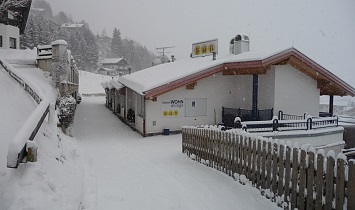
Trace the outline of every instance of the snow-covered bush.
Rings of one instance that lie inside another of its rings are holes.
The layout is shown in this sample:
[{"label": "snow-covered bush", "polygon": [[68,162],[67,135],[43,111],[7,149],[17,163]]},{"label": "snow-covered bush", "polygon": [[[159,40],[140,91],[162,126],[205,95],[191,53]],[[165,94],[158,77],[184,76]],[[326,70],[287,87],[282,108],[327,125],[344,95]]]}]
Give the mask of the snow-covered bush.
[{"label": "snow-covered bush", "polygon": [[59,97],[57,101],[57,104],[59,108],[58,117],[63,129],[64,129],[68,128],[71,123],[73,122],[74,118],[75,111],[76,107],[76,100],[70,95],[66,95],[68,96]]}]

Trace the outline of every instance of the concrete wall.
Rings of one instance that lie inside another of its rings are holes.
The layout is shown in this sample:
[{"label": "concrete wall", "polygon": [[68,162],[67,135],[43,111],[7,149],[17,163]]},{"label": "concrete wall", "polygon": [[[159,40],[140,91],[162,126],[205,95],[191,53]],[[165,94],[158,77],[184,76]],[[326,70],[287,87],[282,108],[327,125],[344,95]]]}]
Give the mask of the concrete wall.
[{"label": "concrete wall", "polygon": [[[275,88],[275,68],[273,67],[265,74],[263,74],[259,75],[258,97],[258,109],[269,109],[274,108]],[[276,113],[274,109],[274,115],[277,115],[277,111]]]},{"label": "concrete wall", "polygon": [[[185,86],[181,87],[157,97],[157,101],[147,100],[146,103],[146,125],[147,133],[157,133],[162,132],[164,128],[168,128],[172,131],[181,130],[181,126],[186,125],[216,124],[222,122],[222,107],[241,108],[251,109],[252,103],[251,104],[252,94],[252,76],[249,75],[245,76],[223,76],[221,72],[210,77],[199,80],[193,90],[187,90]],[[207,98],[207,116],[185,117],[185,115],[179,116],[163,116],[162,101],[171,99],[184,100],[187,98]]]},{"label": "concrete wall", "polygon": [[275,76],[274,112],[277,113],[280,109],[285,113],[290,114],[301,115],[305,112],[313,116],[319,116],[319,109],[320,91],[317,87],[317,81],[306,75],[300,71],[288,65],[284,65],[280,66],[274,66]]},{"label": "concrete wall", "polygon": [[2,36],[2,47],[0,47],[0,48],[9,49],[10,47],[10,43],[9,38],[15,38],[16,40],[16,49],[19,49],[20,47],[19,29],[20,28],[14,27],[16,26],[7,25],[0,23],[0,36]]}]

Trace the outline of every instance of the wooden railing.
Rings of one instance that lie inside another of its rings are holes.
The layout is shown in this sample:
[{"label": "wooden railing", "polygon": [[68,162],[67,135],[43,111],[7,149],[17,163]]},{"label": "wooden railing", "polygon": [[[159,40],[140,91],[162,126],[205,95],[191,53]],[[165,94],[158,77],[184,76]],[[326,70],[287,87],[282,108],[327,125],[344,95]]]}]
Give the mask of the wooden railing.
[{"label": "wooden railing", "polygon": [[0,64],[11,77],[20,84],[31,97],[39,104],[37,107],[27,119],[12,141],[10,142],[8,151],[7,162],[7,167],[12,168],[17,168],[27,153],[26,148],[27,150],[27,141],[33,141],[44,120],[47,115],[49,111],[49,101],[43,101],[41,97],[19,76],[12,70],[10,65],[4,60],[0,58]]},{"label": "wooden railing", "polygon": [[193,159],[210,167],[223,172],[244,184],[248,183],[256,188],[260,189],[261,193],[281,207],[285,209],[334,209],[355,209],[355,199],[350,199],[355,193],[355,161],[350,159],[349,163],[341,152],[336,159],[334,152],[330,151],[326,156],[322,150],[316,152],[314,148],[304,147],[300,148],[292,146],[281,141],[280,142],[252,136],[244,132],[230,132],[222,131],[215,127],[206,127],[202,128],[192,127],[183,127],[182,132],[182,152],[186,154]]}]

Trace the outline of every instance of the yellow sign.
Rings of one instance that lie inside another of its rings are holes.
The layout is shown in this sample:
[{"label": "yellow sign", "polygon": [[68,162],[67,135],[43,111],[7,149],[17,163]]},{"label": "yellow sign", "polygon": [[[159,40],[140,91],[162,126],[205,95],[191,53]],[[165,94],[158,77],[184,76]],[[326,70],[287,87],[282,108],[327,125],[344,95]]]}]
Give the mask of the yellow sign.
[{"label": "yellow sign", "polygon": [[212,55],[214,53],[218,53],[218,39],[214,39],[214,40],[205,41],[205,42],[194,43],[192,46],[192,57],[199,57],[208,55]]}]

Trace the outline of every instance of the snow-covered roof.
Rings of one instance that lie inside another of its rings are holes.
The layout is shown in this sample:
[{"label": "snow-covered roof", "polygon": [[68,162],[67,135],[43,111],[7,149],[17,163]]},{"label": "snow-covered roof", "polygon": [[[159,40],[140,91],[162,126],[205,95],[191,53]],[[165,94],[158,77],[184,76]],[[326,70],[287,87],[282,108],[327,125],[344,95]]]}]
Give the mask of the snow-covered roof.
[{"label": "snow-covered roof", "polygon": [[66,45],[67,47],[68,43],[64,40],[57,40],[51,43],[52,47],[54,45]]},{"label": "snow-covered roof", "polygon": [[117,71],[115,69],[107,68],[99,68],[98,71],[102,71],[102,70],[110,72],[113,71]]},{"label": "snow-covered roof", "polygon": [[216,60],[212,60],[212,56],[206,57],[191,58],[184,60],[180,60],[162,65],[155,66],[127,75],[120,77],[117,81],[138,93],[146,96],[146,98],[158,95],[173,89],[190,83],[200,79],[228,69],[238,72],[238,69],[243,68],[249,68],[253,67],[260,68],[269,66],[290,59],[291,57],[296,59],[294,62],[300,61],[310,67],[310,71],[317,71],[313,75],[315,79],[327,79],[342,88],[336,90],[346,95],[355,95],[355,89],[341,80],[330,72],[319,65],[292,47],[290,48],[272,52],[260,52],[252,51],[246,52],[236,55],[232,54],[224,55],[218,55]]},{"label": "snow-covered roof", "polygon": [[36,63],[37,53],[35,49],[32,50],[28,49],[24,50],[16,49],[0,49],[0,58],[2,58],[4,59],[11,64],[34,64]]},{"label": "snow-covered roof", "polygon": [[111,58],[109,59],[104,59],[99,62],[102,64],[116,64],[122,60],[124,58]]},{"label": "snow-covered roof", "polygon": [[79,28],[83,27],[84,24],[75,24],[69,23],[65,23],[60,26],[63,28]]},{"label": "snow-covered roof", "polygon": [[124,87],[123,85],[117,82],[118,76],[117,78],[113,78],[109,83],[116,89],[118,90]]}]

